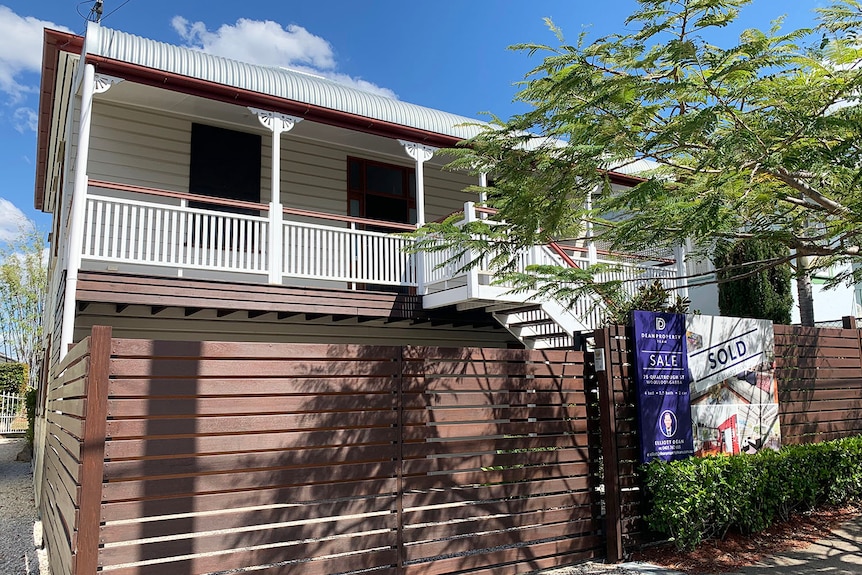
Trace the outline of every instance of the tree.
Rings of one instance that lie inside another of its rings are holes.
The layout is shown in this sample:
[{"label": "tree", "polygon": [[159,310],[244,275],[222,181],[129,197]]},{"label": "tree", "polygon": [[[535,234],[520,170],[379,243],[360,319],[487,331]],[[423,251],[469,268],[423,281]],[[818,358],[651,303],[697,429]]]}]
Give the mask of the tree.
[{"label": "tree", "polygon": [[[499,210],[494,218],[459,229],[449,223],[427,227],[426,247],[455,245],[494,255],[504,272],[519,248],[556,239],[584,239],[586,222],[591,222],[598,237],[620,251],[676,246],[691,238],[703,257],[711,257],[716,242],[758,237],[791,251],[725,270],[738,279],[791,261],[803,287],[810,271],[859,260],[862,237],[862,191],[859,159],[862,148],[862,107],[854,105],[862,87],[862,43],[862,7],[857,0],[838,0],[819,10],[816,28],[782,32],[779,19],[769,31],[744,30],[735,45],[725,49],[713,43],[714,32],[731,24],[749,0],[639,0],[639,10],[625,21],[625,32],[589,41],[585,32],[574,45],[565,45],[561,32],[548,22],[562,46],[523,44],[512,48],[545,55],[541,63],[527,74],[517,98],[531,109],[506,121],[496,118],[482,132],[454,151],[453,168],[494,175],[487,202]],[[636,161],[648,167],[638,184],[624,189],[612,185],[608,170],[628,171]],[[809,297],[802,293],[802,315],[803,324],[814,323]],[[561,287],[568,277],[562,268],[551,284]],[[837,275],[832,282],[860,280],[849,272]]]},{"label": "tree", "polygon": [[787,247],[778,246],[757,238],[751,238],[724,244],[717,247],[715,265],[718,270],[718,279],[727,281],[719,284],[719,308],[722,315],[770,320],[780,324],[790,324],[793,301],[791,286],[792,274],[789,264],[780,265],[743,278],[734,280],[732,271],[753,261],[763,261],[781,258],[787,254]]},{"label": "tree", "polygon": [[42,313],[47,285],[47,273],[44,258],[45,242],[43,237],[32,224],[24,227],[19,236],[8,242],[0,252],[0,335],[7,350],[22,363],[28,365],[31,373],[38,373],[38,359],[37,355],[41,342],[42,328]]}]

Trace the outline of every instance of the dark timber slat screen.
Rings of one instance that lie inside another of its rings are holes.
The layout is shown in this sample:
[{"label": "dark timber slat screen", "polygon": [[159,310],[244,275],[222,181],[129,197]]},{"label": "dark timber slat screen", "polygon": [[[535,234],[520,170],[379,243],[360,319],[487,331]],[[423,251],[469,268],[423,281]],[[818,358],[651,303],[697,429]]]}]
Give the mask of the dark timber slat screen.
[{"label": "dark timber slat screen", "polygon": [[[253,568],[256,574],[332,575],[360,571],[375,575],[518,574],[604,556],[614,561],[652,537],[641,522],[643,498],[638,475],[635,394],[629,366],[630,342],[623,327],[615,326],[596,332],[596,343],[604,352],[605,371],[594,372],[592,355],[567,351],[210,342],[166,342],[110,338],[110,328],[96,328],[50,373],[43,427],[47,432],[39,505],[54,574],[89,575],[101,570],[117,575],[192,575]],[[856,329],[817,329],[775,326],[782,431],[784,443],[812,442],[862,433],[862,341]]]},{"label": "dark timber slat screen", "polygon": [[[56,408],[50,425],[72,432],[54,432],[48,469],[72,467],[73,480],[49,475],[48,523],[55,525],[49,545],[64,573],[81,574],[103,569],[117,575],[213,573],[255,567],[255,573],[331,574],[358,571],[373,573],[521,573],[601,555],[599,504],[589,462],[583,353],[574,352],[209,342],[166,342],[109,338],[99,385],[87,380],[87,367],[100,358],[89,357],[87,342],[74,348],[63,375],[52,383],[51,398],[66,390],[62,415]],[[99,408],[102,416],[88,415],[104,438],[97,471],[79,480],[84,411]],[[87,497],[73,491],[81,484],[100,497],[96,515],[84,521]],[[83,547],[73,539],[79,530],[98,534]],[[100,402],[83,401],[88,389],[104,388]]]},{"label": "dark timber slat screen", "polygon": [[779,381],[779,406],[782,440],[785,444],[818,442],[862,433],[862,350],[859,329],[815,328],[776,325],[775,329],[777,374]]},{"label": "dark timber slat screen", "polygon": [[107,409],[108,425],[102,511],[104,545],[99,551],[100,566],[116,568],[115,573],[207,573],[253,566],[273,565],[305,572],[337,573],[361,567],[387,574],[394,560],[390,542],[398,518],[391,513],[397,494],[397,414],[395,403],[400,349],[393,347],[162,342],[114,340],[111,389]]},{"label": "dark timber slat screen", "polygon": [[603,349],[605,370],[597,373],[605,489],[607,548],[607,557],[613,561],[621,561],[629,550],[650,539],[641,518],[643,514],[643,491],[637,469],[640,464],[638,426],[636,406],[636,390],[631,368],[631,342],[625,326],[611,326],[595,332],[597,348]]},{"label": "dark timber slat screen", "polygon": [[477,569],[487,573],[524,572],[594,557],[601,554],[599,507],[590,473],[583,354],[579,352],[420,348],[404,349],[403,529],[405,573],[427,575]]},{"label": "dark timber slat screen", "polygon": [[51,373],[46,397],[45,420],[46,437],[40,501],[40,510],[43,521],[44,537],[52,570],[55,575],[70,575],[76,572],[75,563],[78,538],[79,508],[81,496],[84,426],[84,404],[87,397],[91,339],[87,338],[78,344]]}]

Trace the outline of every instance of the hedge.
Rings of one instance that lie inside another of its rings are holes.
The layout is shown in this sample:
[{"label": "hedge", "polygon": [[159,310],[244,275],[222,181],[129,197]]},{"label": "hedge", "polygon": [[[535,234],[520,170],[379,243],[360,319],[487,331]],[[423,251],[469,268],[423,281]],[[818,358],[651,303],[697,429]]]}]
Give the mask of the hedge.
[{"label": "hedge", "polygon": [[13,394],[22,394],[26,391],[28,375],[27,365],[20,363],[10,363],[4,362],[0,364],[0,393]]},{"label": "hedge", "polygon": [[688,459],[669,463],[656,461],[644,466],[649,510],[645,518],[650,528],[672,538],[679,549],[692,549],[706,538],[721,537],[731,528],[747,534],[762,531],[778,520],[787,520],[794,513],[811,509],[823,504],[838,504],[862,497],[862,435],[833,441],[803,445],[786,446],[779,451],[765,450],[754,455],[718,456]]}]

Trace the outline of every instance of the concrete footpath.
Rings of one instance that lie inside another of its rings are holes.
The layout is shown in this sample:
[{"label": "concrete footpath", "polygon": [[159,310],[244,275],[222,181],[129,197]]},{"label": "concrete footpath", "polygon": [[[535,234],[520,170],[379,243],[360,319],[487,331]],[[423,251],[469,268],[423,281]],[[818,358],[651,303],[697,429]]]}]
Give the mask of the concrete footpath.
[{"label": "concrete footpath", "polygon": [[[809,575],[817,573],[832,575],[862,575],[862,517],[858,517],[834,529],[832,535],[814,543],[805,548],[789,550],[778,555],[765,557],[756,564],[731,573],[725,572],[720,575]],[[666,575],[674,575],[678,572],[642,563],[625,563],[618,566],[635,574]]]},{"label": "concrete footpath", "polygon": [[[814,543],[805,548],[789,550],[778,555],[765,557],[757,563],[738,571],[715,573],[701,571],[698,575],[810,575],[815,574],[838,575],[862,575],[862,517],[858,517],[835,528],[830,536]],[[655,565],[639,562],[629,562],[612,565],[589,562],[579,565],[542,571],[541,575],[685,575],[681,572]]]}]

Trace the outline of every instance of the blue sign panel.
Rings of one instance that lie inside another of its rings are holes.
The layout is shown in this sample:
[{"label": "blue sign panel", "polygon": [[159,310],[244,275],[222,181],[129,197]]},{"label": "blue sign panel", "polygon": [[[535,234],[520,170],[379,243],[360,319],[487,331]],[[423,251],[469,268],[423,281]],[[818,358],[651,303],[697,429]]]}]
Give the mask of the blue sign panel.
[{"label": "blue sign panel", "polygon": [[633,317],[635,353],[635,377],[638,393],[638,406],[641,442],[641,460],[645,462],[655,459],[669,461],[689,457],[694,453],[691,420],[689,388],[689,374],[686,349],[686,316],[681,314],[635,311]]}]

